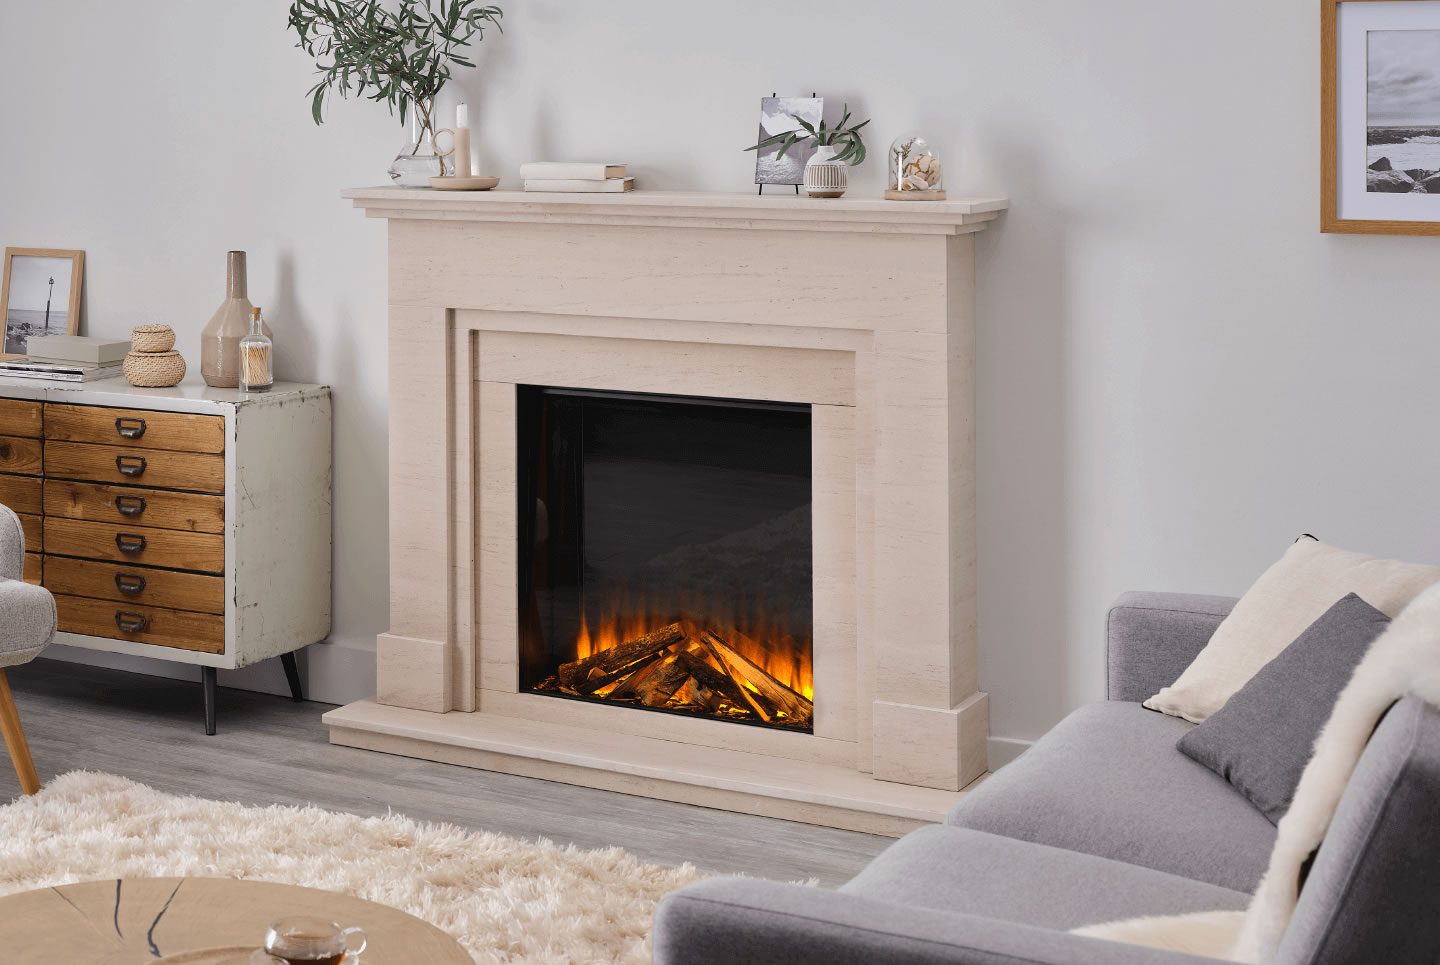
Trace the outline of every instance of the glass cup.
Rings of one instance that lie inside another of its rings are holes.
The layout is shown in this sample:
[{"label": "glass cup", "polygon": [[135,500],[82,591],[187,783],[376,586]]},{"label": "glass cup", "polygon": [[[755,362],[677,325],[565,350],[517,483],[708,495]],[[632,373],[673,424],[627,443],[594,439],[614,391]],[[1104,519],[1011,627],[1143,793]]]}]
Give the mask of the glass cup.
[{"label": "glass cup", "polygon": [[269,928],[265,937],[264,952],[287,965],[351,965],[356,962],[366,946],[364,931],[358,927],[345,928],[334,922],[314,917],[289,917],[274,922]]}]

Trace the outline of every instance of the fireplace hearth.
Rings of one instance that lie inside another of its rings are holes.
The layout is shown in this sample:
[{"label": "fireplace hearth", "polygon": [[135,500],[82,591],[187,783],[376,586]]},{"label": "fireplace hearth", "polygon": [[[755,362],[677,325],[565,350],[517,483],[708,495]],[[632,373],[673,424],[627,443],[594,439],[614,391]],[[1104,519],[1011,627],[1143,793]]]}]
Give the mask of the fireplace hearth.
[{"label": "fireplace hearth", "polygon": [[517,390],[518,574],[522,686],[535,693],[810,732],[814,721],[810,406],[800,404],[523,386]]}]

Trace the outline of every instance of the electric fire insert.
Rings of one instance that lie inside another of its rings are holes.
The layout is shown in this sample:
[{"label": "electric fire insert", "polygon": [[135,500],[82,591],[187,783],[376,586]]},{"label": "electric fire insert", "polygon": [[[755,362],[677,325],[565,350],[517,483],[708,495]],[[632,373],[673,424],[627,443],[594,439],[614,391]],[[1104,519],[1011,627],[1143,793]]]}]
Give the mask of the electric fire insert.
[{"label": "electric fire insert", "polygon": [[519,386],[517,399],[520,671],[522,691],[809,732],[813,723],[811,415],[809,405],[530,386]]}]

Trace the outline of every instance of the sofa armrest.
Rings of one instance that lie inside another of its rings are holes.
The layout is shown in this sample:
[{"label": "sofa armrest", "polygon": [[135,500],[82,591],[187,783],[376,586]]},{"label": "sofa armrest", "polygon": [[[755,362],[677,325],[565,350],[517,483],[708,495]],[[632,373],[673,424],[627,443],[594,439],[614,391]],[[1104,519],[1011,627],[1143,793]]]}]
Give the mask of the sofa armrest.
[{"label": "sofa armrest", "polygon": [[731,965],[740,962],[768,965],[834,965],[856,962],[879,965],[1089,965],[1101,961],[1118,965],[1196,965],[1213,960],[1131,945],[1125,945],[1007,921],[886,903],[851,894],[753,879],[716,879],[692,885],[667,896],[656,910],[653,935],[653,965]]},{"label": "sofa armrest", "polygon": [[25,546],[24,536],[18,516],[6,506],[0,504],[0,579],[23,580],[23,569]]},{"label": "sofa armrest", "polygon": [[1194,594],[1143,592],[1132,591],[1121,595],[1107,615],[1107,699],[1123,701],[1143,701],[1174,682],[1205,646],[1217,627],[1237,603],[1237,598]]}]

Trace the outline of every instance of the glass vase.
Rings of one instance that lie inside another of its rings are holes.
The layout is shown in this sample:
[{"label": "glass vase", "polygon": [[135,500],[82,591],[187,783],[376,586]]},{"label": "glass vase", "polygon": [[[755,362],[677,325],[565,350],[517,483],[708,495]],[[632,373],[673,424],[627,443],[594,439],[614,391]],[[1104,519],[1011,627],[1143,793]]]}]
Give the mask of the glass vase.
[{"label": "glass vase", "polygon": [[433,98],[413,105],[410,118],[410,133],[389,167],[388,172],[394,184],[401,187],[427,188],[431,177],[454,175],[453,154],[442,157],[435,153],[433,109]]}]

